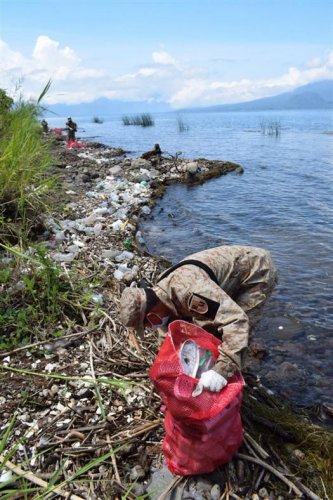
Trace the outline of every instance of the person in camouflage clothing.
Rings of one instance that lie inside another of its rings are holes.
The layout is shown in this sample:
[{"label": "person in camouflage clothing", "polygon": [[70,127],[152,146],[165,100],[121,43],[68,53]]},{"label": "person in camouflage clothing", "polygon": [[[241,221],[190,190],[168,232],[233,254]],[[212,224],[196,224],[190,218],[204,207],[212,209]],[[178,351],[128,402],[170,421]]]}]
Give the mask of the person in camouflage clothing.
[{"label": "person in camouflage clothing", "polygon": [[262,306],[272,291],[277,281],[277,271],[269,252],[259,248],[244,246],[222,246],[202,251],[191,255],[162,274],[153,288],[141,288],[129,287],[123,291],[120,303],[121,320],[125,326],[134,328],[141,333],[145,327],[155,328],[164,326],[176,318],[194,322],[223,340],[219,350],[219,356],[212,370],[203,373],[193,395],[199,395],[203,389],[214,391],[220,391],[236,371],[243,369],[251,329],[258,320]]}]

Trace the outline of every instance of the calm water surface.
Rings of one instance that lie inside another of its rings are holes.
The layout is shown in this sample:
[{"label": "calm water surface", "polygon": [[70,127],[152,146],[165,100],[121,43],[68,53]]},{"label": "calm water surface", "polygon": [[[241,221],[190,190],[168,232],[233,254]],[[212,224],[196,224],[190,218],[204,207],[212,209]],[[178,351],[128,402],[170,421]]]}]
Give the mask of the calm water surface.
[{"label": "calm water surface", "polygon": [[[258,369],[266,384],[300,404],[333,403],[333,134],[332,113],[314,111],[294,112],[182,114],[182,119],[190,127],[187,132],[179,133],[177,126],[178,115],[168,114],[156,115],[155,126],[145,130],[137,127],[123,127],[120,117],[107,120],[101,125],[93,124],[83,118],[79,124],[83,129],[81,135],[115,146],[120,146],[136,155],[151,148],[158,141],[163,151],[174,153],[181,150],[184,158],[226,159],[241,164],[245,170],[243,175],[231,174],[208,182],[201,186],[191,187],[180,185],[171,186],[162,200],[156,205],[150,218],[140,224],[149,250],[175,262],[189,254],[205,248],[225,244],[242,244],[262,247],[270,250],[278,267],[280,282],[257,329],[257,338],[264,340],[269,349],[269,354]],[[278,138],[261,134],[260,124],[279,120],[282,129]]]}]

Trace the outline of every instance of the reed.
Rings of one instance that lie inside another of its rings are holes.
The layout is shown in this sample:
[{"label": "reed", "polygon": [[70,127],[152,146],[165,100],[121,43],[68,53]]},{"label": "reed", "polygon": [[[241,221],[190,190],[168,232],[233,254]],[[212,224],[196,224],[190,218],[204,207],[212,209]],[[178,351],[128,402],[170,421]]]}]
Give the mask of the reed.
[{"label": "reed", "polygon": [[126,126],[140,126],[145,127],[154,126],[155,124],[154,120],[150,114],[148,113],[144,113],[140,115],[130,116],[126,115],[122,117],[123,125]]},{"label": "reed", "polygon": [[105,121],[101,118],[97,116],[95,116],[92,118],[92,122],[94,123],[101,124],[105,123],[103,122]]},{"label": "reed", "polygon": [[260,121],[260,127],[261,133],[265,135],[274,136],[278,137],[281,133],[281,124],[279,120],[278,119],[268,120],[264,118],[263,117]]},{"label": "reed", "polygon": [[184,120],[180,117],[179,116],[177,120],[178,126],[178,130],[180,133],[185,132],[189,130],[189,125],[183,121]]}]

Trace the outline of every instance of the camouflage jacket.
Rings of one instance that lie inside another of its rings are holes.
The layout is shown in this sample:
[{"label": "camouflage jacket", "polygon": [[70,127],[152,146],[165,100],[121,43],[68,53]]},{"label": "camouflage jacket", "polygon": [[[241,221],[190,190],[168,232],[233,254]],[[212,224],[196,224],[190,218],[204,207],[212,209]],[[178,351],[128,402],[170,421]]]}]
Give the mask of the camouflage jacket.
[{"label": "camouflage jacket", "polygon": [[255,247],[229,246],[222,246],[195,253],[183,260],[195,259],[207,264],[216,276],[218,284],[213,281],[204,269],[191,264],[186,264],[174,270],[166,277],[160,280],[153,288],[159,298],[172,312],[173,317],[190,320],[207,330],[217,334],[223,339],[220,349],[220,354],[214,368],[219,373],[228,378],[238,369],[243,368],[244,356],[248,346],[250,322],[249,315],[252,309],[260,305],[265,301],[276,281],[276,270],[269,252]]}]

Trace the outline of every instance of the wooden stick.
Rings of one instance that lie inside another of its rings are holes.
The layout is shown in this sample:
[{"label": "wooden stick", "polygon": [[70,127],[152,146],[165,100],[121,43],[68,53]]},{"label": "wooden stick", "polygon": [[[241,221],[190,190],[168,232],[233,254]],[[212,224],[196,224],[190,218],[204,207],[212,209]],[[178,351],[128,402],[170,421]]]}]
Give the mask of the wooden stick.
[{"label": "wooden stick", "polygon": [[236,456],[243,459],[260,465],[268,470],[274,474],[290,488],[292,489],[297,496],[302,497],[302,493],[296,486],[296,485],[286,478],[283,474],[278,471],[273,467],[265,462],[263,460],[251,457],[252,456],[245,455],[241,453],[237,453],[237,455]]},{"label": "wooden stick", "polygon": [[[20,347],[11,351],[8,351],[4,353],[0,353],[0,357],[4,357],[9,356],[18,352],[32,348],[42,345],[50,343],[52,343],[49,338],[48,340],[45,340],[34,343]],[[59,340],[60,341],[64,339],[68,339],[76,337],[84,336],[88,334],[92,333],[99,329],[99,327],[95,327],[91,329],[84,332],[78,332],[62,336]],[[55,344],[58,341],[54,341]]]},{"label": "wooden stick", "polygon": [[[25,471],[20,467],[16,465],[12,462],[8,460],[5,460],[4,456],[0,456],[0,463],[3,463],[4,466],[13,472],[18,476],[23,478],[33,483],[46,489],[49,489],[49,484],[34,474],[30,471]],[[52,486],[50,490],[58,495],[67,499],[76,500],[84,500],[83,498],[69,492],[67,492],[56,486]]]},{"label": "wooden stick", "polygon": [[269,454],[255,441],[253,437],[246,432],[244,434],[244,438],[250,442],[250,443],[255,449],[261,457],[261,458],[266,459],[269,457]]},{"label": "wooden stick", "polygon": [[[122,484],[121,481],[117,465],[115,455],[116,454],[112,453],[111,458],[117,483],[121,485]],[[113,453],[113,448],[111,442],[110,437],[111,436],[107,435],[106,439],[110,447],[110,449]]]}]

